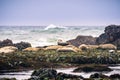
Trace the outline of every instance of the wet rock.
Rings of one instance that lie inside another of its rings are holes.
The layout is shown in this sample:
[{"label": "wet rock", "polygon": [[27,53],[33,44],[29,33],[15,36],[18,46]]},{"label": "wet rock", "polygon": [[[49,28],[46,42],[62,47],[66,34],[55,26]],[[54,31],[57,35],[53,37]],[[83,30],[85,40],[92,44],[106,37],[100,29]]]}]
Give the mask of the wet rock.
[{"label": "wet rock", "polygon": [[120,79],[120,74],[114,74],[110,75],[110,78],[115,79],[113,78],[117,78]]},{"label": "wet rock", "polygon": [[108,76],[104,75],[101,73],[95,73],[91,75],[90,74],[90,78],[108,78]]},{"label": "wet rock", "polygon": [[28,80],[44,80],[45,78],[50,79],[55,79],[57,74],[57,71],[53,69],[44,69],[42,68],[38,70],[35,70],[32,74],[30,79]]},{"label": "wet rock", "polygon": [[72,79],[79,80],[84,78],[81,76],[74,75],[70,74],[60,73],[57,74],[57,71],[53,69],[38,69],[40,70],[35,70],[32,74],[30,79],[28,80],[45,80],[45,79],[49,80],[53,79],[51,80],[62,80],[67,79],[74,80]]},{"label": "wet rock", "polygon": [[58,73],[56,78],[57,80],[70,79],[70,80],[73,79],[71,80],[75,79],[76,80],[83,79],[83,77],[81,76],[74,75],[70,74],[60,73]]},{"label": "wet rock", "polygon": [[19,42],[21,43],[17,43],[13,45],[19,49],[17,50],[22,50],[26,48],[31,47],[31,44],[27,42]]},{"label": "wet rock", "polygon": [[119,50],[120,48],[120,25],[110,25],[106,27],[103,34],[102,34],[96,39],[96,43],[99,44],[106,44],[110,43],[115,45],[115,47],[116,45]]},{"label": "wet rock", "polygon": [[91,36],[80,36],[82,35],[78,36],[77,35],[76,39],[74,39],[67,41],[68,43],[77,47],[81,45],[81,44],[94,45],[95,45],[96,41],[96,38],[95,38]]},{"label": "wet rock", "polygon": [[0,42],[0,47],[9,46],[13,46],[13,44],[12,40],[8,39],[1,41]]},{"label": "wet rock", "polygon": [[13,46],[6,46],[1,48],[0,49],[0,53],[12,53],[18,50],[18,48]]},{"label": "wet rock", "polygon": [[107,65],[100,65],[96,64],[98,65],[83,65],[74,70],[73,72],[83,72],[81,71],[86,72],[91,72],[96,71],[100,72],[105,71],[113,71],[109,68],[108,67]]}]

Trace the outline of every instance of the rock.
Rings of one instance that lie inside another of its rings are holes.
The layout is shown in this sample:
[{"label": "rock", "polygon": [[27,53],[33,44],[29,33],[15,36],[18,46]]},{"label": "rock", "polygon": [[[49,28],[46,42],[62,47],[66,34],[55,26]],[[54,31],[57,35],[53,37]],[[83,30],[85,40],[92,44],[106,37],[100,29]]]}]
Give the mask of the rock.
[{"label": "rock", "polygon": [[27,48],[22,50],[25,51],[34,51],[32,52],[36,51],[35,52],[40,50],[40,48],[30,47]]},{"label": "rock", "polygon": [[95,73],[91,75],[90,74],[90,78],[108,78],[108,76],[104,75],[101,73]]},{"label": "rock", "polygon": [[28,80],[44,80],[46,78],[51,79],[55,79],[57,75],[57,71],[53,69],[48,69],[42,68],[38,70],[35,70],[32,74],[30,79]]},{"label": "rock", "polygon": [[0,42],[0,47],[9,46],[13,46],[13,44],[12,40],[8,39],[1,41]]},{"label": "rock", "polygon": [[76,47],[71,45],[68,45],[57,49],[58,52],[77,52],[81,50]]},{"label": "rock", "polygon": [[58,45],[65,46],[70,44],[67,42],[63,42],[60,38],[57,43]]},{"label": "rock", "polygon": [[57,50],[58,48],[62,48],[62,46],[58,45],[51,45],[53,46],[49,46],[44,49],[47,50]]},{"label": "rock", "polygon": [[113,49],[111,50],[116,50],[117,48],[115,45],[111,44],[100,44],[98,48],[100,49],[107,50],[107,49],[109,50]]},{"label": "rock", "polygon": [[19,49],[13,46],[7,46],[5,47],[0,48],[0,53],[12,53],[18,50]]},{"label": "rock", "polygon": [[88,50],[97,49],[98,47],[98,45],[91,45],[81,44],[79,47],[79,49],[84,50]]},{"label": "rock", "polygon": [[96,38],[91,36],[83,36],[79,35],[79,36],[76,37],[78,38],[67,41],[68,43],[77,47],[81,45],[81,44],[94,45],[96,44]]},{"label": "rock", "polygon": [[115,79],[113,78],[117,78],[120,79],[120,74],[114,74],[110,75],[110,78]]},{"label": "rock", "polygon": [[115,45],[115,47],[116,45],[119,50],[120,48],[120,25],[110,25],[106,27],[103,34],[102,34],[96,39],[96,43],[99,44],[106,44],[110,43]]},{"label": "rock", "polygon": [[70,79],[70,80],[73,79],[71,80],[75,79],[76,80],[76,79],[79,80],[84,79],[82,78],[84,77],[80,76],[69,74],[62,73],[58,73],[57,76],[56,80],[57,78],[57,80]]},{"label": "rock", "polygon": [[98,72],[105,71],[113,71],[109,68],[108,67],[107,65],[100,65],[96,64],[98,65],[93,64],[95,65],[83,65],[74,70],[73,72],[83,72],[81,71],[85,72],[89,72],[98,71]]},{"label": "rock", "polygon": [[73,79],[71,80],[76,79],[74,80],[79,79],[77,80],[82,79],[84,78],[81,76],[74,75],[70,74],[60,73],[57,74],[57,71],[53,69],[48,69],[42,68],[38,70],[35,70],[32,74],[30,79],[28,80],[47,80],[45,79],[50,80],[57,80],[70,79],[70,80]]},{"label": "rock", "polygon": [[19,42],[21,43],[17,43],[13,45],[19,49],[17,50],[22,50],[26,48],[31,47],[31,44],[27,42]]}]

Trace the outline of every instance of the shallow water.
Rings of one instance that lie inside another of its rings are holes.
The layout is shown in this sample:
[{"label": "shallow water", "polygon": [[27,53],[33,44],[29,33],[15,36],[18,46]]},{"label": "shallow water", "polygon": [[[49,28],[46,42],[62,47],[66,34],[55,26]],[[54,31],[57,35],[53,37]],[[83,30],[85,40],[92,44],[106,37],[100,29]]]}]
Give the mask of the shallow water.
[{"label": "shallow water", "polygon": [[0,78],[16,78],[18,80],[24,80],[30,78],[31,74],[32,74],[33,70],[29,71],[16,72],[5,73],[1,75],[0,74]]},{"label": "shallow water", "polygon": [[[2,75],[0,75],[0,78],[5,78],[3,77],[10,78],[16,78],[18,80],[24,80],[30,78],[31,73],[32,75],[33,70],[28,71],[16,72],[5,73]],[[75,68],[59,68],[61,69],[56,69],[58,73],[61,72],[68,74],[79,75],[83,76],[85,78],[89,78],[90,75],[95,73],[97,72],[92,72],[88,73],[82,72],[78,73],[72,72]],[[113,69],[113,71],[107,72],[101,72],[104,74],[110,76],[108,75],[115,74],[120,74],[120,65],[115,65],[117,66],[110,66],[109,68]]]}]

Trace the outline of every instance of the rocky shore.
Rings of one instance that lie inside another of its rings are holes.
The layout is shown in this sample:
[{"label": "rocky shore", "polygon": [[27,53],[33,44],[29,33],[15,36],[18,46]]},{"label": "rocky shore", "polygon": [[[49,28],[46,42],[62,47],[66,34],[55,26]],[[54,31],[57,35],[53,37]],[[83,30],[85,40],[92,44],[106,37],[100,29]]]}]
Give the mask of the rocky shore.
[{"label": "rocky shore", "polygon": [[105,75],[101,73],[95,73],[91,75],[90,76],[89,78],[85,78],[79,75],[74,75],[62,73],[56,73],[58,72],[54,69],[42,69],[42,68],[38,70],[35,70],[32,74],[30,79],[27,80],[69,80],[67,79],[72,80],[97,80],[95,79],[100,80],[119,80],[120,78],[120,74],[115,74],[108,76]]},{"label": "rocky shore", "polygon": [[[67,80],[65,79],[74,80],[94,80],[94,78],[104,78],[107,80],[112,80],[112,78],[119,78],[120,80],[120,76],[119,74],[115,74],[110,76],[108,76],[101,74],[96,73],[92,75],[91,75],[89,79],[86,79],[81,76],[77,76],[69,74],[61,73],[57,73],[55,69],[52,68],[60,68],[79,67],[73,71],[75,72],[79,72],[82,71],[86,72],[93,71],[112,71],[107,66],[111,64],[120,64],[120,50],[119,52],[120,46],[120,26],[116,25],[110,25],[105,28],[105,32],[98,37],[86,36],[79,36],[75,39],[70,40],[66,42],[59,42],[58,45],[32,47],[30,43],[27,42],[13,43],[12,40],[8,39],[1,41],[0,42],[0,73],[4,73],[6,70],[11,71],[16,71],[28,69],[36,69],[31,76],[32,77],[28,80]],[[5,79],[0,79],[3,80],[7,80]],[[12,80],[16,80],[14,79],[9,79]],[[49,68],[47,69],[44,68]]]}]

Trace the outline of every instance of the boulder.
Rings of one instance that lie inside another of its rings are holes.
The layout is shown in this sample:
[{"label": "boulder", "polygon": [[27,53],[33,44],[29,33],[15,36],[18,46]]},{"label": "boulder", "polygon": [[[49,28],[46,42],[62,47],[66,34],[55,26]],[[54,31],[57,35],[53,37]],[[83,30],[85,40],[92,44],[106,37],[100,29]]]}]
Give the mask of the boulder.
[{"label": "boulder", "polygon": [[115,47],[116,45],[119,50],[120,48],[120,25],[110,25],[106,27],[103,34],[100,35],[96,40],[96,44],[106,44],[110,43],[115,45]]},{"label": "boulder", "polygon": [[25,51],[31,51],[35,52],[40,50],[40,48],[30,47],[27,48],[22,50]]},{"label": "boulder", "polygon": [[12,53],[18,50],[19,49],[13,46],[7,46],[5,47],[0,48],[0,53]]},{"label": "boulder", "polygon": [[31,47],[31,44],[27,42],[19,42],[21,43],[17,43],[13,45],[19,49],[17,50],[22,50],[26,48]]},{"label": "boulder", "polygon": [[111,50],[116,50],[117,48],[115,45],[111,44],[100,44],[98,48],[100,49],[107,50],[107,49],[109,50],[113,49]]},{"label": "boulder", "polygon": [[49,46],[44,49],[45,50],[57,50],[58,48],[62,48],[62,46],[58,45],[51,45],[53,46]]},{"label": "boulder", "polygon": [[8,39],[1,41],[0,42],[0,47],[9,46],[13,46],[13,44],[12,40]]},{"label": "boulder", "polygon": [[96,44],[96,38],[91,36],[82,36],[80,35],[75,38],[77,39],[74,39],[67,41],[68,43],[77,47],[81,45],[81,44],[94,45]]}]

